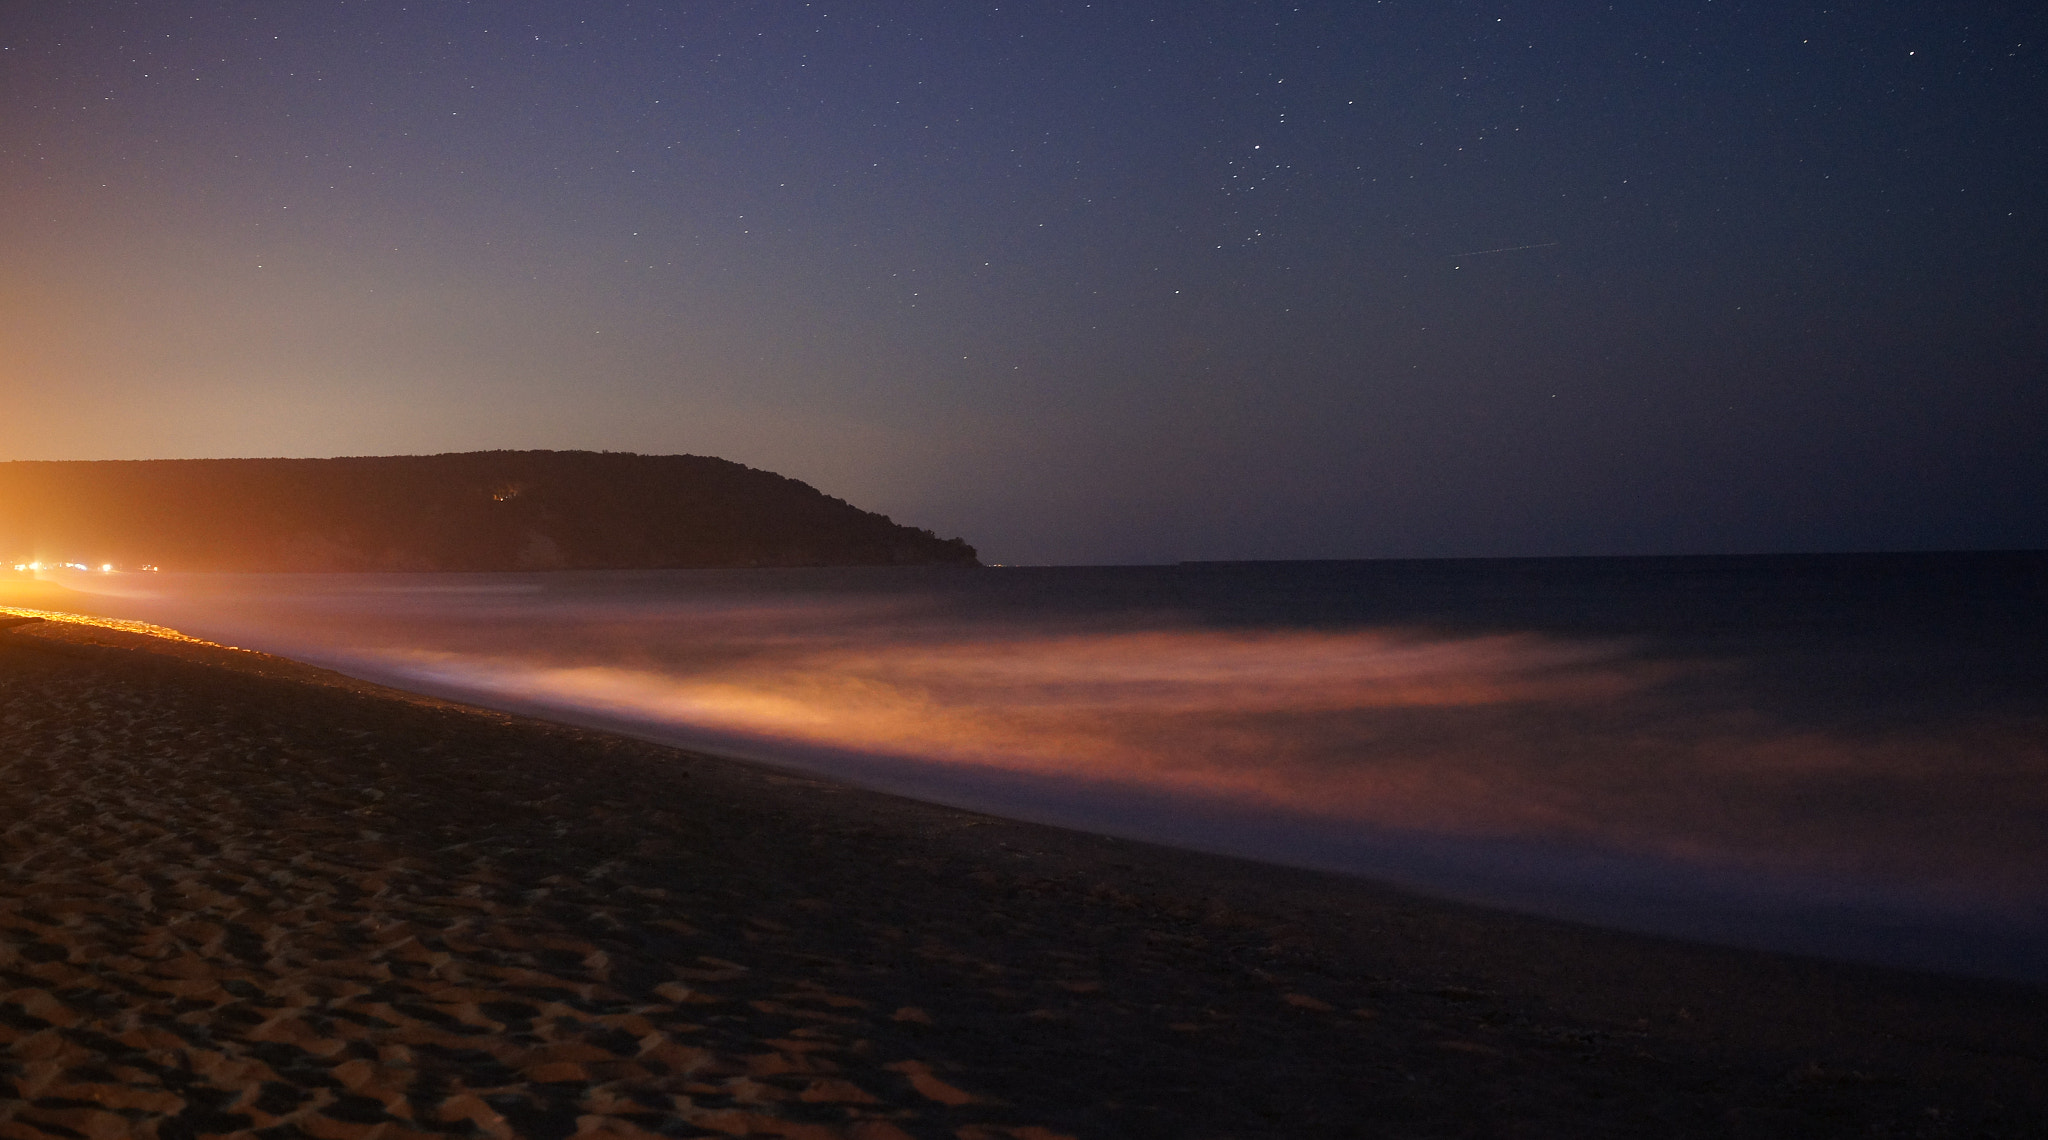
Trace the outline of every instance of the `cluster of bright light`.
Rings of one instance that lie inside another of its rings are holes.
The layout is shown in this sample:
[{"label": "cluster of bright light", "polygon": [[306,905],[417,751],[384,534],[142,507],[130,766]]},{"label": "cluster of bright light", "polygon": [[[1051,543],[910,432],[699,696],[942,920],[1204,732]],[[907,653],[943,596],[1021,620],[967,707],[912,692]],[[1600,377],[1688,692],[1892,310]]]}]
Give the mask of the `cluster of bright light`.
[{"label": "cluster of bright light", "polygon": [[[12,563],[13,570],[18,573],[39,573],[44,571],[69,570],[88,572],[113,573],[117,570],[114,563],[103,563],[95,567],[89,564],[78,562],[46,562],[38,560]],[[160,568],[154,565],[144,565],[136,568],[141,571],[156,572]]]}]

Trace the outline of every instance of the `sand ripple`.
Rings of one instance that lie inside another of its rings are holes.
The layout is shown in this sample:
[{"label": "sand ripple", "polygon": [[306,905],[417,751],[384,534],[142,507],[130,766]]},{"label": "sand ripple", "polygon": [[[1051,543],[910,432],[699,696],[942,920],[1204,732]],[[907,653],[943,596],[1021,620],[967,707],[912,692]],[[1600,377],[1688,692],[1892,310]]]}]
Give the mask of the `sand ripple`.
[{"label": "sand ripple", "polygon": [[[363,731],[312,750],[250,710],[123,683],[55,658],[8,671],[0,690],[0,1076],[14,1092],[0,1103],[0,1137],[200,1135],[248,1132],[356,1140],[373,1137],[743,1135],[880,1140],[975,1123],[931,1114],[977,1102],[922,1061],[878,1054],[862,1037],[868,1002],[811,986],[748,1001],[727,987],[752,975],[749,965],[690,951],[683,917],[663,913],[662,891],[620,888],[598,876],[534,878],[507,866],[513,841],[430,850],[386,836],[378,772],[427,762],[435,742]],[[614,956],[619,933],[654,934],[672,951],[665,977],[650,977],[642,960],[624,980]]]}]

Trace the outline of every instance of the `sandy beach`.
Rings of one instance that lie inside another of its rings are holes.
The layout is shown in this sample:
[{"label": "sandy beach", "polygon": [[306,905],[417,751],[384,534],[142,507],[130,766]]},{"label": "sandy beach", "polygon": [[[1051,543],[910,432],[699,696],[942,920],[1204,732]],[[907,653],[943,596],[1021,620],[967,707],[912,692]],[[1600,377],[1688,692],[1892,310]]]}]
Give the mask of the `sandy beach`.
[{"label": "sandy beach", "polygon": [[960,812],[629,739],[412,697],[272,657],[93,623],[46,621],[0,631],[0,1088],[0,1136],[746,1136],[1048,1140],[1058,1137],[1443,1136],[2039,1136],[2048,1117],[2048,990],[1668,942],[1435,902],[1356,880],[1146,846]]}]

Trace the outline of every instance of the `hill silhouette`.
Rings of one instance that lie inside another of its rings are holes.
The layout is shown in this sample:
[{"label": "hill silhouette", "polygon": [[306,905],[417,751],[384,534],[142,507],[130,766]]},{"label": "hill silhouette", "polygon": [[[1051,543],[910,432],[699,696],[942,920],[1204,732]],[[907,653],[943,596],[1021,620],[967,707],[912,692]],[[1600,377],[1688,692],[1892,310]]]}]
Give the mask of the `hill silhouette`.
[{"label": "hill silhouette", "polygon": [[976,565],[974,547],[864,511],[799,481],[718,458],[567,451],[496,451],[425,456],[127,461],[21,461],[0,463],[0,557],[195,571],[454,571],[923,564]]}]

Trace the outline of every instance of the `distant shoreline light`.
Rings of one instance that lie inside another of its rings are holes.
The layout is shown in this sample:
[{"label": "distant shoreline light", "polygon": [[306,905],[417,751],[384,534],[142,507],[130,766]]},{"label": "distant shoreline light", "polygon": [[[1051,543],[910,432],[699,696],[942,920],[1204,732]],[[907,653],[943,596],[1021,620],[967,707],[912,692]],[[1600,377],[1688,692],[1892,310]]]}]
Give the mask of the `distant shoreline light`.
[{"label": "distant shoreline light", "polygon": [[37,573],[68,570],[90,573],[160,572],[160,567],[154,564],[141,564],[128,569],[111,562],[104,562],[96,566],[85,562],[65,561],[24,560],[12,562],[12,569],[17,573]]}]

